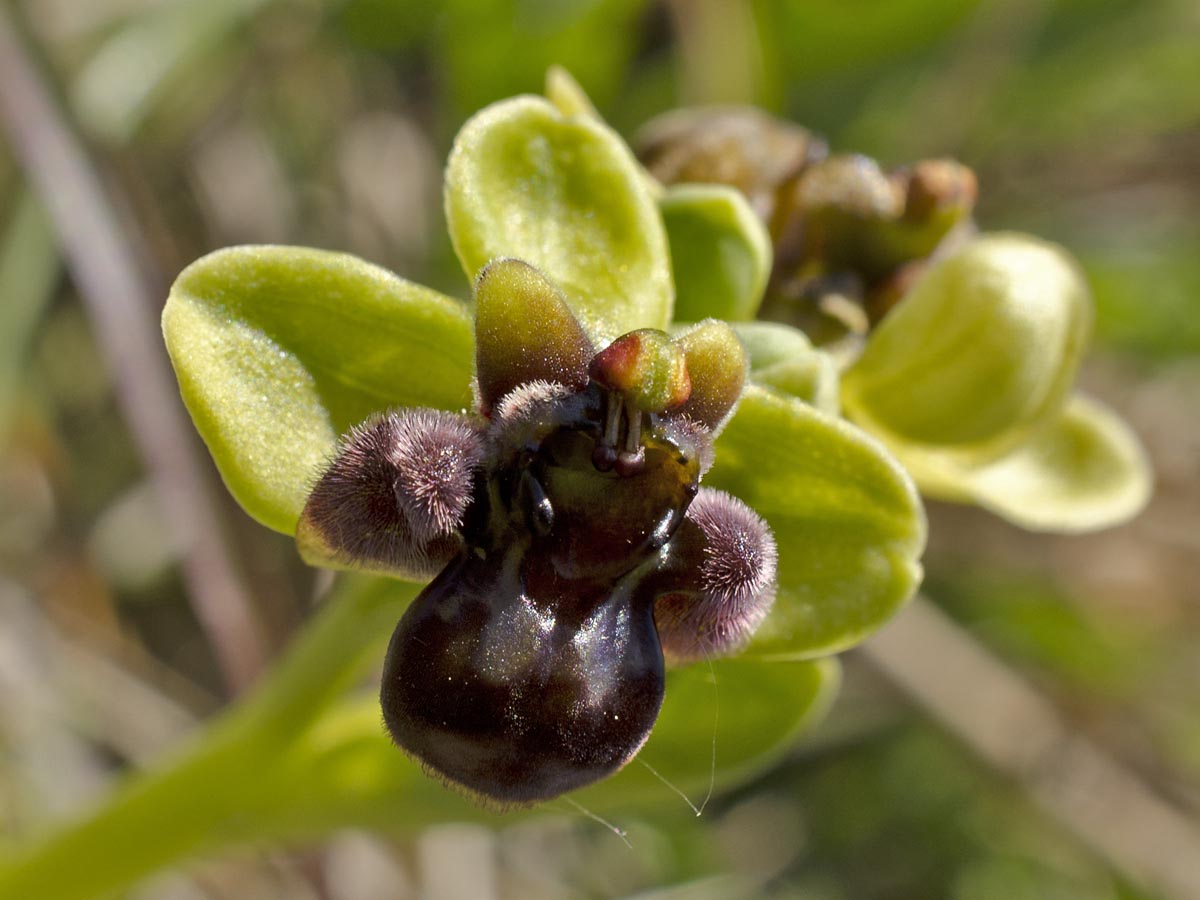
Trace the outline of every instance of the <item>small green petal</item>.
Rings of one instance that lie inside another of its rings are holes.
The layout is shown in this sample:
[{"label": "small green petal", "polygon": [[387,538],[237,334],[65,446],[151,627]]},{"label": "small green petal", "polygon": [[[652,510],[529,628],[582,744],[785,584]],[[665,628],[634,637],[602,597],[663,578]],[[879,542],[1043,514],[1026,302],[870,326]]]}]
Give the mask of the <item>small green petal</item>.
[{"label": "small green petal", "polygon": [[351,256],[301,248],[263,246],[230,248],[209,255],[190,265],[173,284],[163,315],[164,335],[185,403],[231,493],[250,515],[274,530],[293,534],[309,491],[334,451],[338,436],[373,412],[395,406],[426,406],[456,411],[469,405],[473,346],[470,317],[464,305]]},{"label": "small green petal", "polygon": [[447,167],[445,187],[446,211],[453,244],[464,269],[472,280],[492,258],[513,257],[530,262],[562,289],[567,301],[597,345],[602,345],[629,331],[641,328],[664,328],[670,320],[673,296],[667,241],[657,206],[630,151],[615,133],[602,123],[580,116],[565,117],[548,101],[535,97],[521,97],[494,104],[470,119],[459,133]]},{"label": "small green petal", "polygon": [[678,335],[674,342],[683,351],[692,385],[691,396],[680,410],[682,414],[705,425],[714,432],[719,431],[741,396],[747,380],[748,364],[747,353],[738,336],[727,323],[716,320],[707,320]]},{"label": "small green petal", "polygon": [[557,65],[551,65],[546,72],[545,94],[548,100],[565,116],[580,116],[598,121],[604,121],[582,87],[564,67]]},{"label": "small green petal", "polygon": [[750,357],[750,378],[753,383],[799,399],[827,413],[837,415],[839,411],[839,377],[836,363],[829,354],[812,346],[811,342],[803,332],[791,326],[768,322],[736,323],[733,328],[741,339]]},{"label": "small green petal", "polygon": [[997,234],[979,238],[933,266],[873,332],[861,357],[843,376],[842,401],[849,416],[891,443],[904,442],[956,450],[982,458],[995,458],[1057,415],[1075,377],[1091,323],[1090,297],[1077,266],[1059,247],[1019,234]]},{"label": "small green petal", "polygon": [[670,188],[659,202],[669,240],[676,291],[675,319],[691,323],[710,317],[734,321],[753,319],[760,305],[772,265],[772,246],[766,228],[739,191],[727,186],[693,184]]},{"label": "small green petal", "polygon": [[878,442],[852,425],[797,400],[751,386],[716,443],[716,461],[704,484],[735,494],[771,524],[779,549],[779,586],[775,606],[746,652],[773,658],[808,658],[838,652],[858,642],[876,629],[913,595],[922,577],[920,559],[926,536],[925,512],[910,476]]},{"label": "small green petal", "polygon": [[475,286],[476,318],[476,374],[484,411],[519,384],[535,380],[546,380],[581,389],[587,385],[589,363],[593,355],[591,343],[556,286],[535,268],[520,260],[499,258],[481,270]]},{"label": "small green petal", "polygon": [[973,466],[951,455],[928,453],[919,448],[896,447],[897,456],[908,466],[924,493],[941,499],[978,504],[1013,523],[1031,530],[1069,533],[1095,530],[1120,524],[1134,517],[1147,504],[1152,488],[1152,475],[1146,456],[1135,435],[1117,415],[1096,401],[1077,395],[1072,397],[1058,418],[1017,449],[997,461]]}]

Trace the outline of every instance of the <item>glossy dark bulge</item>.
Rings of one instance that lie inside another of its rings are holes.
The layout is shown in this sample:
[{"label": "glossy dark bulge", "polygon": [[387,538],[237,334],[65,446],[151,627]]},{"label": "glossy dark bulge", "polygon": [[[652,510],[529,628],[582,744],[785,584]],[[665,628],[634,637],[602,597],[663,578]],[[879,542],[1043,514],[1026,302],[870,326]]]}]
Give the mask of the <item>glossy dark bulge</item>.
[{"label": "glossy dark bulge", "polygon": [[603,778],[620,768],[638,751],[654,724],[664,696],[664,665],[653,616],[653,573],[698,486],[698,464],[693,457],[651,429],[644,437],[645,467],[634,476],[598,471],[592,460],[600,428],[603,397],[589,390],[587,402],[547,435],[479,479],[464,551],[419,596],[400,621],[388,649],[380,695],[385,718],[395,742],[435,774],[499,805],[545,800]]}]

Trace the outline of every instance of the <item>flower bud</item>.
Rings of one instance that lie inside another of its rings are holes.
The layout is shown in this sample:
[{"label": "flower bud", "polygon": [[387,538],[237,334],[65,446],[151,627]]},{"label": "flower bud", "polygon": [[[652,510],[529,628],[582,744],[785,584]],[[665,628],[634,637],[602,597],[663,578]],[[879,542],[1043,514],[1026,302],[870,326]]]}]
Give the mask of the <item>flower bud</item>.
[{"label": "flower bud", "polygon": [[751,107],[719,107],[676,111],[659,117],[646,125],[636,140],[639,157],[653,175],[665,184],[698,183],[727,184],[743,192],[760,215],[767,219],[772,215],[778,188],[811,163],[826,155],[825,142],[802,127],[782,121]]}]

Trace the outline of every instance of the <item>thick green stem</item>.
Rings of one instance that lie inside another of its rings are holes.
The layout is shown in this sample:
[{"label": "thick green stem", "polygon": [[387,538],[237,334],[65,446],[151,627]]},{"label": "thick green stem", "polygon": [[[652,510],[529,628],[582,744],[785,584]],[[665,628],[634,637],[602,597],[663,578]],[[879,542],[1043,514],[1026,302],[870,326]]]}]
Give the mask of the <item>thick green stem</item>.
[{"label": "thick green stem", "polygon": [[254,719],[257,726],[288,737],[308,725],[321,710],[373,667],[381,664],[382,654],[366,652],[386,643],[403,611],[424,585],[359,575],[346,575],[316,618],[303,632],[253,696],[234,710],[233,717]]},{"label": "thick green stem", "polygon": [[356,578],[344,584],[254,695],[213,723],[186,749],[160,769],[133,777],[90,817],[53,833],[0,862],[0,897],[79,900],[116,890],[155,870],[254,832],[253,820],[262,802],[269,802],[269,773],[295,737],[374,662],[367,650],[386,638],[404,606],[420,587],[377,579]]}]

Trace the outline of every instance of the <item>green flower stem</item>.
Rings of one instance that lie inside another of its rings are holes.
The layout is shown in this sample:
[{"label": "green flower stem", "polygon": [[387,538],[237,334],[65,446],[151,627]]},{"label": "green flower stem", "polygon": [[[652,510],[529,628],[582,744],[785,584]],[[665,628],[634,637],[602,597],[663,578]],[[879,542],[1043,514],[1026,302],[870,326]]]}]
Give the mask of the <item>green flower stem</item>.
[{"label": "green flower stem", "polygon": [[135,776],[87,819],[50,834],[0,861],[0,897],[35,897],[39,900],[78,900],[114,891],[153,871],[183,859],[256,834],[256,812],[276,801],[270,774],[292,740],[364,673],[380,655],[368,652],[389,635],[397,618],[421,586],[381,579],[348,577],[286,656],[253,695],[221,717],[161,769]]},{"label": "green flower stem", "polygon": [[344,574],[315,619],[298,637],[295,645],[275,666],[260,688],[235,715],[253,720],[255,724],[286,739],[308,726],[323,709],[382,660],[382,649],[404,610],[425,585],[372,576]]}]

